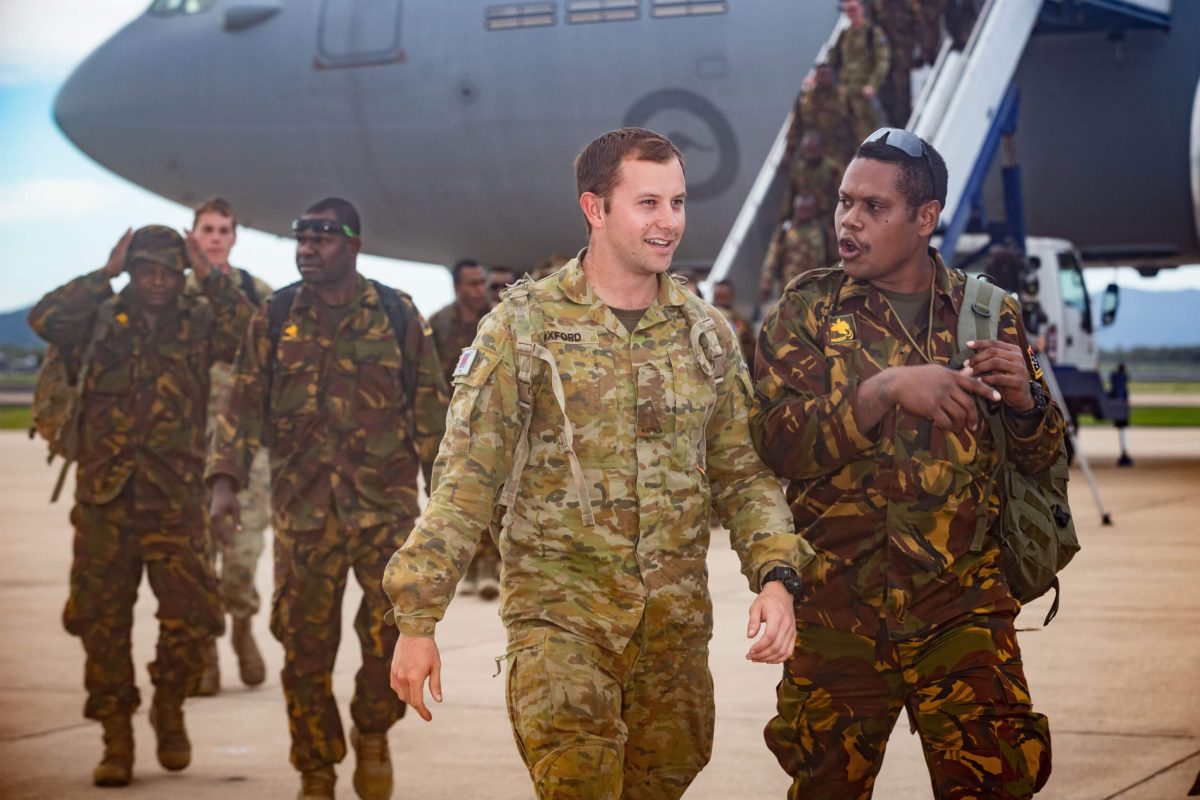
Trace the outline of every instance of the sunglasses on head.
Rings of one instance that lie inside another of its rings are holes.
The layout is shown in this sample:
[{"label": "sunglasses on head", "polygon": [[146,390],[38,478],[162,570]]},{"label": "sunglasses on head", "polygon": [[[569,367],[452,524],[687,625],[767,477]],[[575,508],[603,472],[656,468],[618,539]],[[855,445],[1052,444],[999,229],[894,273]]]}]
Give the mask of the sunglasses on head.
[{"label": "sunglasses on head", "polygon": [[899,150],[909,157],[922,160],[926,165],[931,182],[931,189],[936,196],[937,190],[937,184],[932,171],[932,163],[925,143],[917,136],[911,132],[903,129],[884,127],[877,130],[868,136],[861,144],[876,143],[886,145]]},{"label": "sunglasses on head", "polygon": [[306,232],[321,233],[335,233],[344,235],[349,238],[357,238],[358,234],[349,226],[334,220],[315,218],[302,218],[294,220],[291,224],[291,230],[295,236]]}]

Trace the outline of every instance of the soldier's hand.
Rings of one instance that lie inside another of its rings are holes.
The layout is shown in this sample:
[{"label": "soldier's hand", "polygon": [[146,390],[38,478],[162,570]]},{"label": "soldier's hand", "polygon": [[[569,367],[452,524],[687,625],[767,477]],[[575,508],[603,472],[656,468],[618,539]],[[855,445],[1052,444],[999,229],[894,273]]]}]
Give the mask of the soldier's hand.
[{"label": "soldier's hand", "polygon": [[184,228],[185,238],[185,248],[188,259],[198,280],[202,282],[206,280],[213,270],[213,266],[203,251],[192,230]]},{"label": "soldier's hand", "polygon": [[209,511],[213,532],[219,542],[225,545],[231,544],[233,530],[241,531],[240,508],[234,489],[233,481],[229,476],[221,475],[214,480],[212,487],[212,496]]},{"label": "soldier's hand", "polygon": [[796,631],[793,595],[778,581],[771,581],[764,586],[750,608],[747,638],[753,638],[766,627],[762,636],[749,650],[746,657],[750,661],[775,664],[787,660],[792,654],[795,645]]},{"label": "soldier's hand", "polygon": [[133,235],[133,228],[128,228],[124,233],[110,252],[109,258],[105,266],[105,271],[109,279],[117,277],[124,271],[129,248]]},{"label": "soldier's hand", "polygon": [[869,99],[875,97],[876,93],[876,90],[874,86],[868,84],[863,86],[861,92],[864,97]]},{"label": "soldier's hand", "polygon": [[965,362],[983,382],[998,390],[1004,403],[1014,410],[1027,411],[1034,406],[1024,354],[1016,344],[997,340],[967,341],[967,346],[976,352]]},{"label": "soldier's hand", "polygon": [[443,699],[440,678],[441,661],[439,650],[433,637],[418,637],[401,634],[394,649],[390,674],[390,685],[401,701],[409,704],[426,722],[433,718],[425,703],[424,686],[427,678],[431,697],[440,704]]},{"label": "soldier's hand", "polygon": [[978,422],[976,396],[992,401],[999,400],[1000,396],[996,390],[978,378],[970,367],[953,370],[937,364],[890,368],[888,395],[907,412],[930,420],[940,428],[955,432],[975,428]]}]

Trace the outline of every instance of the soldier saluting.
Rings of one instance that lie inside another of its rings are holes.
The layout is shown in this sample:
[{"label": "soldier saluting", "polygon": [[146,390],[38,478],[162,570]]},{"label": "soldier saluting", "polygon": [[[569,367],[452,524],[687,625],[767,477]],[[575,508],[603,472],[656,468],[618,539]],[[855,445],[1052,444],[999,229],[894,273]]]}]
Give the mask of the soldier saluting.
[{"label": "soldier saluting", "polygon": [[579,200],[590,234],[589,247],[555,273],[537,282],[522,281],[481,324],[479,334],[453,370],[455,388],[429,506],[406,544],[393,558],[384,581],[401,634],[392,664],[392,687],[426,719],[424,684],[440,702],[440,654],[432,636],[497,502],[507,507],[500,536],[502,571],[501,614],[509,639],[507,698],[515,736],[540,798],[679,797],[710,758],[714,713],[708,654],[712,623],[706,564],[710,502],[727,526],[751,589],[761,593],[750,607],[749,637],[767,628],[747,654],[750,660],[777,663],[791,651],[796,570],[812,555],[791,527],[778,485],[754,452],[747,427],[748,375],[731,330],[714,310],[666,273],[685,227],[683,157],[669,140],[645,129],[627,128],[603,134],[575,159]]}]

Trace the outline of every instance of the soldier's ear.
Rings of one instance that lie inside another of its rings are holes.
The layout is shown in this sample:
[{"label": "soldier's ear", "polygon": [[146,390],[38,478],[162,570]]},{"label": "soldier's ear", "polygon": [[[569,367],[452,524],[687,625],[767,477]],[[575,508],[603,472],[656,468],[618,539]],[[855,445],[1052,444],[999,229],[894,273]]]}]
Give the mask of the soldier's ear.
[{"label": "soldier's ear", "polygon": [[604,226],[604,219],[603,215],[604,207],[604,199],[600,196],[592,192],[586,192],[579,196],[580,207],[586,219],[592,228],[600,228]]}]

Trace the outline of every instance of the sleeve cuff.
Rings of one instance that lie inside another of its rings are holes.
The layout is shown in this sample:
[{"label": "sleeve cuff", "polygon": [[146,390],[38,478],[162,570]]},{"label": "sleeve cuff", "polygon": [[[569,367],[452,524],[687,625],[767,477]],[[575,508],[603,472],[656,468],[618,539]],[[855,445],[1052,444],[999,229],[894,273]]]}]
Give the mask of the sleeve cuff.
[{"label": "sleeve cuff", "polygon": [[436,621],[428,618],[411,617],[403,617],[398,614],[397,609],[393,607],[386,612],[384,618],[385,623],[390,625],[394,624],[402,635],[413,637],[431,638],[435,635]]}]

